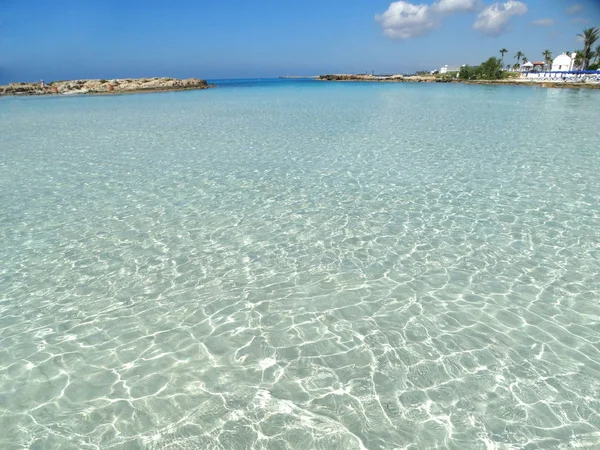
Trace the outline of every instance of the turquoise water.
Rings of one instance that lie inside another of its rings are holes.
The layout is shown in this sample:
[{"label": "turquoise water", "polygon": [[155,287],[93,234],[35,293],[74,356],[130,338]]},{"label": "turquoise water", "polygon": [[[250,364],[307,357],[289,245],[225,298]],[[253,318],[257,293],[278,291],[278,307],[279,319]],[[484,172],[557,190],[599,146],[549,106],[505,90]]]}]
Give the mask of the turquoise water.
[{"label": "turquoise water", "polygon": [[232,84],[210,91],[78,98],[0,98],[0,449],[43,449],[195,449],[598,448],[600,439],[600,92],[489,86],[277,82]]}]

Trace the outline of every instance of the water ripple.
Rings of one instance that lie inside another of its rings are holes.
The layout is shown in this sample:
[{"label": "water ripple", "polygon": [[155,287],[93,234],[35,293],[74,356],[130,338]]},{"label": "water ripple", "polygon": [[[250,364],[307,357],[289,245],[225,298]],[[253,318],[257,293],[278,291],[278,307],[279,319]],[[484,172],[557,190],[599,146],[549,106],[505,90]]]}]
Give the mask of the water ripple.
[{"label": "water ripple", "polygon": [[303,83],[252,89],[86,99],[3,99],[0,105],[0,131],[5,143],[0,169],[0,260],[0,448],[181,448],[325,449],[466,448],[592,448],[600,445],[600,195],[597,92],[454,86],[341,86]]}]

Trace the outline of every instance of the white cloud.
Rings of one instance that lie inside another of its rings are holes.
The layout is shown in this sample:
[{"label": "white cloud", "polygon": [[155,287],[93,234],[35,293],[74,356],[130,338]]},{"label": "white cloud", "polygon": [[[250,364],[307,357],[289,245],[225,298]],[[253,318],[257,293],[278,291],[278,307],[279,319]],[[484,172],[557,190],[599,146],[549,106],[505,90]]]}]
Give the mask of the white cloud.
[{"label": "white cloud", "polygon": [[463,11],[473,11],[479,8],[481,4],[480,0],[439,0],[438,2],[433,4],[431,7],[441,13],[446,14]]},{"label": "white cloud", "polygon": [[473,28],[485,34],[492,35],[499,35],[505,30],[510,20],[514,16],[521,16],[527,13],[528,9],[526,5],[520,1],[510,0],[504,3],[495,3],[487,7],[479,13],[475,22]]},{"label": "white cloud", "polygon": [[554,19],[546,18],[547,19],[542,19],[534,20],[532,23],[537,26],[550,26],[554,25]]},{"label": "white cloud", "polygon": [[574,14],[583,10],[583,6],[579,4],[574,4],[566,10],[566,13],[569,14]]},{"label": "white cloud", "polygon": [[403,1],[398,1],[390,4],[387,10],[383,14],[374,16],[382,27],[385,35],[391,38],[405,39],[425,34],[440,25],[439,17],[433,9],[428,5],[416,5]]},{"label": "white cloud", "polygon": [[431,5],[421,4],[415,4],[405,1],[397,1],[390,4],[388,8],[383,14],[375,16],[375,20],[380,23],[386,36],[397,39],[406,39],[418,36],[423,35],[440,26],[444,17],[451,14],[459,12],[473,11],[479,9],[482,0],[439,0]]}]

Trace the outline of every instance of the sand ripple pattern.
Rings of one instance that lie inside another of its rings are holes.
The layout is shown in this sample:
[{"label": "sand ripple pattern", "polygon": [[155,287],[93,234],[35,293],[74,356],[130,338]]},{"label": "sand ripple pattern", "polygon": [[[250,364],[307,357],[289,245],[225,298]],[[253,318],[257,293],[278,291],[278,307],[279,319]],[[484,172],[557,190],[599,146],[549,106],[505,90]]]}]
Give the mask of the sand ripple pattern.
[{"label": "sand ripple pattern", "polygon": [[0,449],[424,449],[597,448],[600,444],[600,138],[599,93],[477,86],[369,86],[283,83],[272,86],[138,96],[74,99],[0,99],[0,262]]}]

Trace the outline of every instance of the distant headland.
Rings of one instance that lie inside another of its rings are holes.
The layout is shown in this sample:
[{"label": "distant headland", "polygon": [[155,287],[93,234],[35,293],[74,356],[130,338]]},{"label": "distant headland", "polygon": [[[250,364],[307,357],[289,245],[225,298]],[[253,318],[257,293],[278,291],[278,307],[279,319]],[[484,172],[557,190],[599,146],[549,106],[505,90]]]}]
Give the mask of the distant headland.
[{"label": "distant headland", "polygon": [[600,83],[596,82],[580,82],[574,81],[552,80],[513,77],[504,79],[492,80],[481,79],[475,80],[467,80],[459,78],[434,75],[418,75],[406,76],[399,74],[389,75],[349,74],[326,74],[318,76],[316,80],[327,81],[331,81],[372,82],[376,82],[441,83],[487,84],[504,85],[536,86],[548,88],[577,88],[600,89]]},{"label": "distant headland", "polygon": [[280,76],[277,78],[282,79],[315,79],[319,77],[317,76],[307,76],[295,75],[289,76],[291,75],[287,75],[285,76]]},{"label": "distant headland", "polygon": [[0,96],[5,95],[25,96],[38,95],[63,95],[86,94],[115,94],[132,93],[206,89],[214,86],[209,84],[204,80],[193,78],[180,80],[175,78],[161,77],[154,78],[124,79],[99,79],[56,81],[45,83],[41,81],[36,83],[18,82],[4,86],[0,86]]}]

